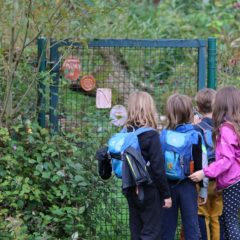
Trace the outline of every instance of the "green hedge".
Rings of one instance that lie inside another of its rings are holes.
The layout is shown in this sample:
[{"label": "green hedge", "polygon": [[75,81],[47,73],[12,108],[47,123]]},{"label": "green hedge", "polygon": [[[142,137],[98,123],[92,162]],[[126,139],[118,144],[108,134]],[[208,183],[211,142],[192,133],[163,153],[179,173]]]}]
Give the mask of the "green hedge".
[{"label": "green hedge", "polygon": [[[42,129],[37,126],[28,127],[20,126],[15,126],[8,130],[0,127],[0,239],[47,239],[98,239],[96,230],[101,222],[109,218],[109,214],[107,208],[103,213],[101,210],[103,204],[109,199],[111,188],[111,182],[105,183],[98,178],[96,161],[94,155],[97,143],[88,139],[88,143],[84,142],[77,134],[69,134],[65,136],[61,136],[57,135],[51,136],[46,129]],[[14,140],[9,136],[13,136]]]}]

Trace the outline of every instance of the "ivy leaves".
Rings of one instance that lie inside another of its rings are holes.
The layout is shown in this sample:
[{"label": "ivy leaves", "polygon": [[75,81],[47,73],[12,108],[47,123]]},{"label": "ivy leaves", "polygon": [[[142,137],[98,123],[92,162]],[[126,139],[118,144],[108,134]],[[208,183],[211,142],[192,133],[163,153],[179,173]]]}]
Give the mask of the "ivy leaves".
[{"label": "ivy leaves", "polygon": [[[11,239],[22,239],[39,239],[43,236],[47,239],[67,239],[79,237],[88,239],[96,235],[96,227],[107,212],[103,213],[96,210],[103,204],[104,198],[99,197],[108,192],[109,188],[102,184],[97,175],[96,162],[94,156],[96,147],[90,143],[83,148],[78,147],[79,138],[74,134],[62,136],[51,136],[47,131],[33,124],[31,133],[23,126],[13,127],[9,130],[15,138],[11,141],[8,130],[0,131],[1,135],[5,145],[0,147],[0,188],[1,192],[0,201],[0,226],[1,232],[5,233]],[[9,224],[9,219],[13,222],[17,224]]]}]

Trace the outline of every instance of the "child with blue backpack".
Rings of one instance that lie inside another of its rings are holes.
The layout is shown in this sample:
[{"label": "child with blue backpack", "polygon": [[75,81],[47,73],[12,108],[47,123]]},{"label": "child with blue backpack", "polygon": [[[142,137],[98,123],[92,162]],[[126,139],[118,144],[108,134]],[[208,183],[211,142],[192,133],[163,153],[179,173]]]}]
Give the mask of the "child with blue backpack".
[{"label": "child with blue backpack", "polygon": [[129,218],[131,237],[132,240],[138,240],[142,239],[147,240],[157,240],[161,239],[161,227],[163,208],[171,208],[171,202],[170,193],[166,177],[164,166],[164,160],[162,155],[160,142],[159,139],[159,134],[157,130],[157,123],[156,119],[157,115],[156,107],[152,98],[148,93],[140,91],[131,94],[128,101],[128,117],[126,125],[127,132],[136,131],[146,128],[152,128],[148,131],[143,131],[143,133],[137,135],[140,149],[142,155],[147,164],[147,168],[152,181],[152,183],[143,186],[144,195],[144,199],[140,200],[138,196],[138,190],[137,186],[128,187],[122,191],[127,198],[129,210]]},{"label": "child with blue backpack", "polygon": [[[209,178],[208,193],[207,202],[199,198],[199,205],[198,209],[199,219],[199,223],[201,234],[201,240],[209,240],[214,239],[223,240],[223,228],[220,223],[220,218],[222,214],[222,196],[221,192],[216,192],[216,183],[215,178]],[[198,116],[199,123],[195,124],[195,129],[201,133],[207,149],[208,165],[215,161],[215,152],[214,145],[212,139],[213,124],[212,115],[212,105],[215,99],[216,91],[212,89],[206,88],[200,90],[196,95],[195,99],[197,107],[196,115]]]},{"label": "child with blue backpack", "polygon": [[[198,220],[198,206],[197,202],[198,196],[195,183],[188,178],[189,175],[195,171],[202,169],[203,161],[206,166],[207,162],[206,156],[204,156],[204,148],[201,135],[196,131],[191,123],[193,120],[193,112],[191,100],[187,95],[173,94],[167,99],[166,113],[168,121],[167,128],[162,131],[160,138],[162,148],[165,160],[165,165],[168,182],[170,186],[172,201],[172,207],[168,209],[163,209],[163,216],[164,220],[162,224],[162,240],[174,240],[177,226],[179,209],[180,209],[185,238],[186,240],[199,240],[200,234]],[[204,193],[206,193],[200,197],[206,198],[206,194],[207,190],[205,189]],[[208,186],[201,186],[206,188]]]},{"label": "child with blue backpack", "polygon": [[213,106],[213,123],[214,121],[213,139],[215,142],[216,156],[216,160],[202,170],[193,173],[190,177],[193,181],[201,181],[205,176],[216,179],[216,185],[218,190],[222,190],[223,204],[223,219],[225,239],[228,240],[239,240],[240,238],[239,216],[240,208],[240,93],[238,89],[231,87],[225,87],[217,91],[216,97]]}]

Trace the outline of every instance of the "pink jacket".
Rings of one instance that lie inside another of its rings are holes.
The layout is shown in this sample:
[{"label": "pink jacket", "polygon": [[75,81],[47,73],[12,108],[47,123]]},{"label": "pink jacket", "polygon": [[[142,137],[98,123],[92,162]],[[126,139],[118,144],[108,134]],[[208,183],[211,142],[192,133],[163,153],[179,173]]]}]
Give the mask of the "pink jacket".
[{"label": "pink jacket", "polygon": [[217,186],[218,189],[222,189],[226,188],[231,185],[240,181],[240,148],[237,136],[233,129],[227,126],[222,126],[220,129],[220,136],[217,140],[216,147],[216,161],[211,164],[207,167],[203,168],[204,173],[207,177],[216,178]]}]

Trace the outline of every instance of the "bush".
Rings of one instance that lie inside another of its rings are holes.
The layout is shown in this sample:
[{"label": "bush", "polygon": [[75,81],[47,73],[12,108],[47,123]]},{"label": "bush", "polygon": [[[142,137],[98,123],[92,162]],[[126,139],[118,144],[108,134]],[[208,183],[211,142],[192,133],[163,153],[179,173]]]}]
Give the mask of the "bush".
[{"label": "bush", "polygon": [[86,239],[95,239],[97,226],[109,214],[106,209],[104,213],[100,210],[109,195],[108,192],[111,188],[108,183],[103,183],[97,175],[96,162],[94,158],[94,150],[97,143],[94,143],[81,141],[77,134],[62,136],[57,135],[51,136],[46,129],[42,129],[37,126],[30,127],[16,126],[9,131],[15,140],[10,139],[8,130],[0,127],[0,187],[1,191],[0,200],[0,237],[7,239]]}]

